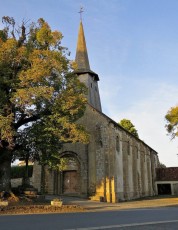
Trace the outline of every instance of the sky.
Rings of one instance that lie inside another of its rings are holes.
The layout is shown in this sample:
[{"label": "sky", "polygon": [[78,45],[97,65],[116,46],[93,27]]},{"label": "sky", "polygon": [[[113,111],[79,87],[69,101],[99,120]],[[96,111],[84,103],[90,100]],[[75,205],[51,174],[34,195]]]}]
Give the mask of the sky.
[{"label": "sky", "polygon": [[[139,137],[151,147],[158,152],[160,161],[168,167],[178,166],[178,138],[172,141],[167,134],[165,127],[166,122],[164,117],[169,109],[174,106],[178,105],[178,0],[82,0],[0,0],[0,19],[4,16],[13,16],[19,26],[22,20],[37,21],[38,18],[43,18],[48,22],[52,29],[62,31],[63,37],[62,45],[68,48],[71,53],[69,58],[74,60],[76,49],[78,31],[80,19],[79,12],[81,5],[84,9],[82,17],[91,70],[98,74],[100,79],[99,86],[103,112],[117,122],[124,118],[131,120],[138,131]],[[0,21],[0,29],[3,25]]]}]

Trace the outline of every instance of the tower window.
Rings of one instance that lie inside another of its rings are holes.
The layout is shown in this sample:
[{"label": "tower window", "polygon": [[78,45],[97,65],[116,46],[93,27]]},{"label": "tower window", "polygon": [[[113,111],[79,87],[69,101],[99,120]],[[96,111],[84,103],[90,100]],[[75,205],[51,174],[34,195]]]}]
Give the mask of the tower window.
[{"label": "tower window", "polygon": [[91,89],[92,87],[92,82],[91,84]]}]

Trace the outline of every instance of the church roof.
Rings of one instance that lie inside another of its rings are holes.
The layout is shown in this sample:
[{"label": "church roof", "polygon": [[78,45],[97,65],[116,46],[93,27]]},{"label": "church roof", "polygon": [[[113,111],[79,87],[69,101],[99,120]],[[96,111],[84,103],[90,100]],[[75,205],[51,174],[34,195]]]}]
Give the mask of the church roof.
[{"label": "church roof", "polygon": [[102,112],[93,107],[91,104],[87,104],[87,105],[102,116],[106,118],[109,122],[110,123],[111,123],[116,127],[117,127],[121,130],[122,130],[129,135],[136,139],[144,145],[146,146],[154,152],[154,154],[158,155],[156,154],[158,154],[153,148],[148,145],[143,141],[134,135],[124,128],[118,123],[113,120],[105,114]]},{"label": "church roof", "polygon": [[80,23],[78,35],[77,48],[76,52],[76,56],[75,60],[77,64],[77,71],[76,69],[75,73],[80,74],[88,73],[94,76],[98,82],[99,78],[98,75],[90,69],[90,65],[89,62],[87,49],[86,44],[84,32],[82,21],[80,21]]}]

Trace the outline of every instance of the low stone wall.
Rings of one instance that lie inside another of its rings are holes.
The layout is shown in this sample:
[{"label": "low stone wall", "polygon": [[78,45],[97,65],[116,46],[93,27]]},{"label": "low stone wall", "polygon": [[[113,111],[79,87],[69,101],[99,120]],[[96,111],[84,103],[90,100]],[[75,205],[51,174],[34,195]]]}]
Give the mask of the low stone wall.
[{"label": "low stone wall", "polygon": [[[22,178],[18,178],[14,179],[11,179],[11,187],[14,188],[18,187],[18,186],[22,185]],[[32,184],[32,176],[30,179],[30,184]]]}]

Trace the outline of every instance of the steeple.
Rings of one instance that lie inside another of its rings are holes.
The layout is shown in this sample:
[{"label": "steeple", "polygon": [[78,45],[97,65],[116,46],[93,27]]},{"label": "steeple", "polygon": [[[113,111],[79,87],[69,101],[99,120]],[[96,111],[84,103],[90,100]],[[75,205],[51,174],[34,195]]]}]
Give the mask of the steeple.
[{"label": "steeple", "polygon": [[76,56],[75,60],[78,66],[78,70],[89,71],[90,69],[89,61],[88,56],[86,44],[84,33],[82,21],[80,21],[79,31],[78,36],[77,48],[76,52]]},{"label": "steeple", "polygon": [[95,78],[98,82],[99,78],[98,75],[90,69],[90,66],[88,56],[87,48],[85,38],[83,26],[82,21],[80,21],[78,36],[77,46],[76,53],[75,61],[77,64],[77,70],[75,72],[79,74],[86,73],[91,73]]},{"label": "steeple", "polygon": [[79,80],[85,84],[88,89],[87,100],[88,98],[88,103],[98,110],[101,111],[100,95],[99,94],[98,84],[99,78],[97,74],[90,69],[90,68],[87,49],[84,32],[82,21],[80,21],[78,36],[77,47],[76,52],[76,56],[75,61],[77,65],[77,70],[76,68],[75,72],[78,76]]}]

